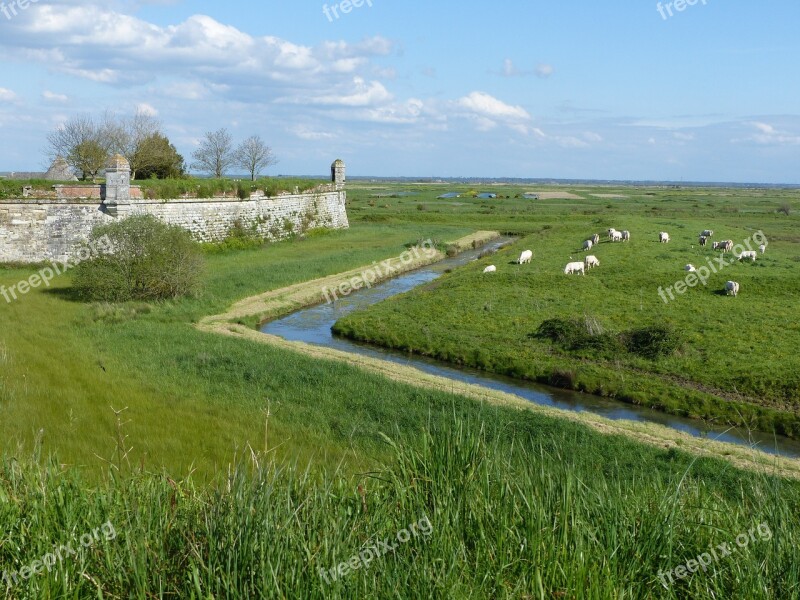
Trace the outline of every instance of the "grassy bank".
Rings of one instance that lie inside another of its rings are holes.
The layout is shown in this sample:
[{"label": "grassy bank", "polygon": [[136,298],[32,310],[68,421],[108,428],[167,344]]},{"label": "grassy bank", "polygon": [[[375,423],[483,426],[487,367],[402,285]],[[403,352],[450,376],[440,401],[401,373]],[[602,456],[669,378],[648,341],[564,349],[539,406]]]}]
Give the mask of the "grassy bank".
[{"label": "grassy bank", "polygon": [[[375,464],[370,474],[351,478],[333,470],[311,471],[259,454],[211,488],[139,472],[122,461],[123,476],[90,490],[72,470],[7,462],[0,471],[0,565],[13,583],[6,594],[16,598],[111,597],[350,598],[354,597],[497,598],[789,598],[800,590],[800,563],[797,555],[800,484],[737,471],[719,461],[692,458],[680,452],[666,452],[529,413],[509,418],[505,410],[485,409],[470,416],[454,417],[451,407],[432,408],[425,423],[381,439],[386,458]],[[67,543],[79,552],[57,561],[53,571],[24,579],[12,575]],[[82,549],[77,541],[104,524],[101,535]]]}]

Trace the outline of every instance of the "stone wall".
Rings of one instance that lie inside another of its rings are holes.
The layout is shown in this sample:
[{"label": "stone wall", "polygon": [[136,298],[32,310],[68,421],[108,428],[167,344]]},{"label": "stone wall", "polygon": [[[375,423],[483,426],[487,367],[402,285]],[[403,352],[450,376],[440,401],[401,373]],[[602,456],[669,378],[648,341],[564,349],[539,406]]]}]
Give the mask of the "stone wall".
[{"label": "stone wall", "polygon": [[226,237],[234,225],[239,224],[246,228],[253,228],[263,237],[276,240],[316,227],[349,228],[345,205],[346,193],[342,185],[331,185],[313,193],[272,197],[254,196],[246,200],[223,198],[207,199],[148,200],[134,197],[139,195],[134,192],[129,202],[112,207],[91,198],[0,200],[0,263],[11,262],[26,263],[67,260],[82,241],[86,240],[93,227],[135,214],[152,214],[168,223],[178,225],[192,232],[199,241],[220,241]]}]

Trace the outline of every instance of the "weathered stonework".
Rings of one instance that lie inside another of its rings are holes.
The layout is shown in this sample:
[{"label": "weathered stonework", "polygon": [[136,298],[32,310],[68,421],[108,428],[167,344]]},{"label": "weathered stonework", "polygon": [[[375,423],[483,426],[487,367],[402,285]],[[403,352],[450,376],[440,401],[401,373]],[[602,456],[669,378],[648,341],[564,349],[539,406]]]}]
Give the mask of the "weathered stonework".
[{"label": "weathered stonework", "polygon": [[55,198],[18,200],[0,200],[0,263],[9,262],[29,263],[69,259],[81,241],[86,241],[93,227],[137,214],[151,214],[168,223],[180,226],[192,232],[197,241],[210,242],[223,240],[235,226],[240,226],[270,240],[278,240],[315,227],[344,228],[350,227],[346,212],[346,194],[343,183],[335,182],[311,193],[283,195],[272,197],[255,194],[245,201],[237,198],[150,200],[142,198],[133,185],[128,196],[116,194],[112,205],[106,204],[107,192],[95,197],[95,186],[82,186],[80,193],[86,193],[85,199],[76,198],[70,193],[58,193]]}]

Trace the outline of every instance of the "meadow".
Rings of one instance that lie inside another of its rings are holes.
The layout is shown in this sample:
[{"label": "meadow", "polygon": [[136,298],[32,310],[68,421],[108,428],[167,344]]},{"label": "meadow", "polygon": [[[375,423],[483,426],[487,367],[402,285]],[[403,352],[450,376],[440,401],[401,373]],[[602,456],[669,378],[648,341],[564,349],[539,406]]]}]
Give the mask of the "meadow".
[{"label": "meadow", "polygon": [[[800,563],[797,558],[799,482],[772,476],[768,461],[761,471],[739,471],[728,462],[600,434],[573,421],[478,402],[460,395],[399,383],[345,364],[319,360],[286,349],[198,331],[197,322],[247,297],[390,258],[417,240],[431,238],[444,244],[482,228],[535,236],[561,228],[590,233],[604,222],[636,232],[666,221],[677,245],[682,220],[688,233],[721,222],[734,233],[762,226],[772,242],[767,258],[792,256],[798,192],[775,190],[641,190],[644,198],[604,199],[571,188],[582,200],[523,201],[517,188],[498,189],[511,199],[437,201],[443,187],[351,183],[349,231],[323,232],[271,245],[209,252],[200,297],[163,303],[85,304],[75,298],[68,275],[0,307],[0,574],[17,573],[4,591],[9,598],[225,597],[626,598],[791,598],[800,594]],[[413,537],[394,551],[331,582],[321,577],[380,540],[391,538],[427,516],[432,534]],[[112,523],[118,535],[23,581],[20,570],[104,523]],[[747,545],[686,577],[660,578],[717,546],[754,531]],[[35,268],[0,268],[0,284],[10,286],[35,272]],[[710,301],[744,301],[753,287],[744,277],[739,299],[709,296]],[[441,280],[442,284],[472,276],[472,265]],[[602,270],[569,284],[596,286]],[[645,250],[645,235],[616,252]],[[542,260],[542,245],[533,238],[534,262]],[[789,216],[774,212],[786,202],[793,207]]]},{"label": "meadow", "polygon": [[[797,437],[800,433],[800,359],[793,349],[800,337],[800,325],[793,316],[800,299],[800,244],[796,218],[779,210],[794,194],[704,189],[679,192],[623,190],[610,199],[586,193],[580,209],[563,200],[534,200],[521,207],[518,199],[470,200],[491,213],[515,208],[527,222],[507,229],[523,236],[515,245],[413,291],[342,319],[334,329],[340,335],[489,371],[645,405],[676,414]],[[730,239],[757,249],[763,232],[769,249],[754,262],[737,260],[729,252],[720,266],[721,252],[698,245],[698,233],[713,228],[715,240]],[[683,267],[688,264],[711,271],[707,281],[678,293],[674,288],[687,277]],[[581,261],[588,253],[599,258],[600,267],[588,270],[585,277],[564,275],[566,262]],[[631,340],[654,334],[670,348],[662,353],[629,348]],[[631,231],[631,242],[612,243],[605,235],[608,227]],[[582,242],[594,233],[602,233],[601,243],[588,252],[581,251]],[[734,299],[723,292],[727,279],[740,282],[741,294]],[[534,257],[531,265],[514,264],[523,249],[532,249]],[[545,324],[570,329],[553,335],[539,329]],[[670,232],[671,243],[658,243],[658,232]],[[497,273],[483,274],[485,266],[496,265]]]}]

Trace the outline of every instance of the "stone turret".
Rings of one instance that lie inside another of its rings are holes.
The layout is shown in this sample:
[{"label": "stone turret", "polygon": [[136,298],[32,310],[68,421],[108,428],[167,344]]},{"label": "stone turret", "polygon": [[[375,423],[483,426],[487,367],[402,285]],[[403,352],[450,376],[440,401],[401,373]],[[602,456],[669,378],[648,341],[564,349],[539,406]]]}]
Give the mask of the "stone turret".
[{"label": "stone turret", "polygon": [[332,163],[331,170],[332,182],[336,185],[337,189],[343,188],[346,181],[346,167],[344,161],[339,158]]},{"label": "stone turret", "polygon": [[126,205],[130,203],[131,195],[131,187],[130,183],[131,169],[129,162],[121,154],[117,154],[110,159],[105,170],[106,178],[105,191],[103,197],[103,202],[111,216],[117,216],[117,207],[120,205]]}]

